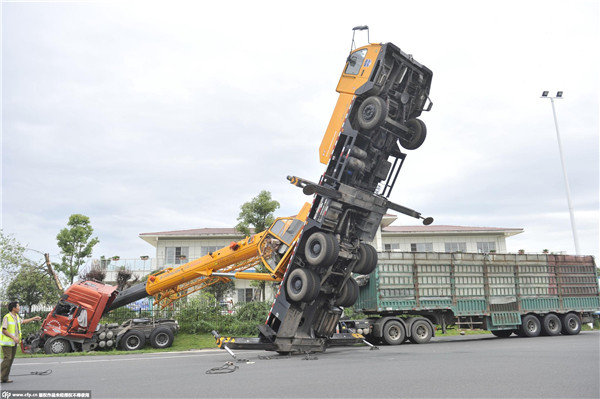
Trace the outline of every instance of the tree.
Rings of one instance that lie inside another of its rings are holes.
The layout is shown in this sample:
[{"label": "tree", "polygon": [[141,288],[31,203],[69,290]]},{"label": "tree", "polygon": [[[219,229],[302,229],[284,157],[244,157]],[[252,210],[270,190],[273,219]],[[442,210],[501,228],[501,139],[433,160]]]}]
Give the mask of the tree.
[{"label": "tree", "polygon": [[56,301],[59,296],[59,291],[53,279],[49,274],[43,261],[38,265],[33,261],[24,255],[27,248],[22,245],[13,237],[0,230],[0,280],[3,291],[3,298],[10,300],[16,300],[25,306],[31,306],[40,303],[51,303]]},{"label": "tree", "polygon": [[62,258],[62,263],[57,266],[57,270],[65,274],[72,285],[75,276],[79,275],[79,269],[85,262],[86,257],[91,256],[93,247],[99,242],[98,237],[91,238],[93,231],[88,217],[80,214],[74,214],[69,217],[68,227],[61,230],[57,236],[58,245],[61,250]]},{"label": "tree", "polygon": [[41,303],[48,304],[56,302],[59,298],[61,293],[58,289],[54,281],[42,268],[29,263],[22,265],[21,269],[9,284],[6,291],[6,296],[12,300],[16,300],[21,304],[31,309],[31,306]]},{"label": "tree", "polygon": [[255,232],[260,232],[265,230],[270,227],[274,220],[273,212],[279,208],[280,206],[279,202],[271,199],[271,192],[264,190],[250,201],[245,203],[241,206],[241,210],[237,219],[239,222],[236,227],[237,231],[248,236],[250,235],[250,226],[253,226]]},{"label": "tree", "polygon": [[[241,211],[237,219],[239,222],[235,229],[249,237],[250,233],[250,226],[253,226],[255,232],[261,232],[268,229],[275,219],[273,213],[280,206],[279,202],[271,199],[271,192],[264,190],[250,201],[245,203],[241,207]],[[262,293],[262,299],[265,299],[266,282],[261,280],[251,282],[251,285],[259,287]],[[256,267],[257,271],[263,273],[268,272],[262,264]]]},{"label": "tree", "polygon": [[2,229],[0,231],[0,287],[5,288],[19,271],[21,267],[21,265],[27,261],[27,259],[24,254],[26,248],[19,243],[10,235],[5,234]]},{"label": "tree", "polygon": [[225,282],[221,281],[211,285],[205,288],[204,290],[212,294],[218,302],[223,301],[226,294],[235,290],[235,284],[232,279],[227,279],[229,280]]}]

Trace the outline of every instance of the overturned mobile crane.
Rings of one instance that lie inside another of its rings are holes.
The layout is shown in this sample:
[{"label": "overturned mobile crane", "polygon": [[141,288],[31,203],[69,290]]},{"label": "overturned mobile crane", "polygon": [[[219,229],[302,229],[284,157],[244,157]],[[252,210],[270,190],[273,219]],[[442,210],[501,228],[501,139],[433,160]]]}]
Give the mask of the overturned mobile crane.
[{"label": "overturned mobile crane", "polygon": [[[229,278],[275,281],[281,281],[311,206],[307,202],[296,217],[278,217],[269,229],[187,263],[174,268],[168,267],[149,276],[146,282],[140,283],[120,291],[116,287],[95,281],[80,281],[67,288],[54,308],[45,318],[39,331],[31,334],[22,341],[22,352],[27,353],[44,352],[51,354],[119,347],[125,350],[140,350],[148,340],[154,348],[169,348],[179,327],[175,320],[134,319],[121,324],[101,324],[101,318],[112,310],[125,306],[147,296],[154,296],[156,304],[163,308],[192,293]],[[247,271],[261,263],[267,271],[263,273]]]},{"label": "overturned mobile crane", "polygon": [[[320,162],[328,165],[318,184],[295,176],[287,177],[291,183],[303,189],[305,195],[314,195],[313,203],[266,323],[260,326],[258,338],[223,337],[213,331],[219,347],[227,349],[248,348],[272,350],[282,353],[324,350],[329,344],[359,342],[362,336],[345,333],[335,334],[344,307],[352,306],[358,297],[358,285],[352,274],[370,274],[377,265],[377,251],[367,243],[373,240],[384,214],[390,209],[423,220],[424,225],[432,223],[433,219],[422,217],[420,213],[388,200],[406,156],[402,149],[413,150],[420,147],[426,136],[426,126],[418,117],[433,106],[428,96],[433,72],[391,43],[366,45],[350,52],[337,88],[340,95],[319,150]],[[353,30],[365,30],[366,25]]]}]

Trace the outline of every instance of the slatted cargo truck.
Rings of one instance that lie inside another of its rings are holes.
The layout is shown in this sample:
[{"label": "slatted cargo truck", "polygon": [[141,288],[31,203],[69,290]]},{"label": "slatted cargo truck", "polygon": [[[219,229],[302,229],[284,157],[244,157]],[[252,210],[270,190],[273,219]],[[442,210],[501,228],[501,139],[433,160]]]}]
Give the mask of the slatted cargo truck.
[{"label": "slatted cargo truck", "polygon": [[600,310],[599,284],[594,258],[590,256],[511,254],[380,252],[378,256],[378,266],[370,275],[357,278],[360,286],[359,297],[353,308],[369,316],[366,320],[346,320],[341,326],[363,334],[370,342],[399,344],[408,339],[415,343],[427,343],[435,333],[434,325],[440,325],[445,333],[447,324],[457,325],[463,328],[476,328],[489,330],[498,337],[507,337],[513,334],[526,337],[534,337],[539,335],[578,334],[583,323],[591,322],[594,313]]}]

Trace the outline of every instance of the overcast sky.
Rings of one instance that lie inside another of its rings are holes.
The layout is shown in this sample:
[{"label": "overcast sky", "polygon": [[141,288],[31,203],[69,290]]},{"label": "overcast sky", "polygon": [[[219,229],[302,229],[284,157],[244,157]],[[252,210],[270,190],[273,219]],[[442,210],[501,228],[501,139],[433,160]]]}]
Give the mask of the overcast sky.
[{"label": "overcast sky", "polygon": [[[33,250],[50,253],[54,262],[60,259],[55,237],[73,212],[89,216],[99,241],[93,257],[118,255],[128,258],[154,254],[154,248],[139,238],[139,233],[209,227],[234,227],[241,205],[266,189],[282,204],[276,216],[294,215],[308,198],[285,180],[290,174],[317,181],[324,170],[317,152],[338,96],[335,89],[351,44],[352,26],[369,24],[371,42],[392,42],[433,71],[431,94],[434,109],[422,115],[429,132],[423,147],[409,153],[390,199],[434,218],[437,225],[450,225],[523,228],[525,233],[507,239],[508,250],[575,252],[550,100],[539,98],[543,90],[564,91],[564,99],[555,102],[582,254],[598,255],[599,149],[599,1],[347,1],[295,2],[267,1],[187,2],[180,1],[2,2],[2,229]],[[419,221],[400,215],[395,225],[416,225]],[[357,45],[367,44],[365,33],[356,36]]]}]

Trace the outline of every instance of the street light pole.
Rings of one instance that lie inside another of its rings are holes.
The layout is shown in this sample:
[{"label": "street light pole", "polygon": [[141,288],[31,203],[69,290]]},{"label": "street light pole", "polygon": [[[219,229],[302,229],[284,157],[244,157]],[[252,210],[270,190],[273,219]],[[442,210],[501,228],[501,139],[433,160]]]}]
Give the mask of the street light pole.
[{"label": "street light pole", "polygon": [[556,131],[557,138],[560,157],[564,180],[566,192],[571,224],[575,247],[576,255],[580,255],[579,243],[576,225],[570,193],[570,189],[568,180],[566,167],[562,149],[561,138],[560,140],[559,128],[555,108],[554,99],[562,99],[563,91],[558,91],[555,97],[548,96],[548,91],[544,91],[542,94],[542,98],[548,98],[551,100],[553,115]]}]

